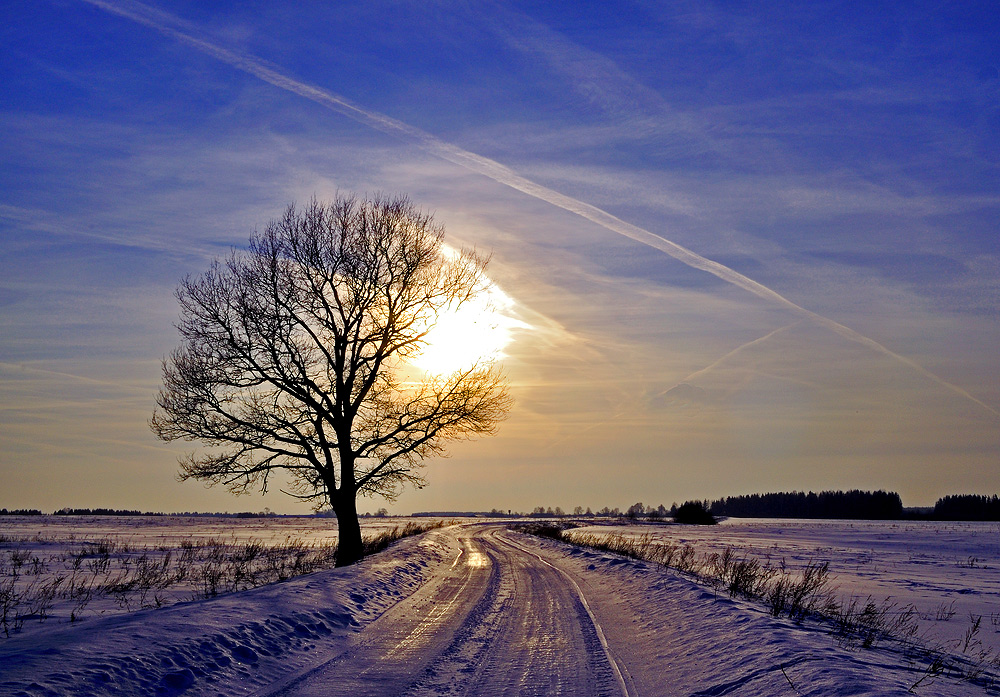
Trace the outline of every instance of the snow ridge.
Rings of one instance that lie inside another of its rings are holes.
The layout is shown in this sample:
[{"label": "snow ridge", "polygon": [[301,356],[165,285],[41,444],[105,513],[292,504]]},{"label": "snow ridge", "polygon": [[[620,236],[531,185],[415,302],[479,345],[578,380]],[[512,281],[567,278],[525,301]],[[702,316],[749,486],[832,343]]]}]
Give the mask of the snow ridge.
[{"label": "snow ridge", "polygon": [[440,535],[429,533],[420,538],[399,542],[399,552],[378,556],[349,569],[336,569],[226,596],[84,622],[43,636],[35,635],[12,639],[0,646],[0,695],[23,697],[62,697],[72,695],[147,695],[248,694],[274,682],[275,678],[344,652],[350,636],[418,588],[448,556]]}]

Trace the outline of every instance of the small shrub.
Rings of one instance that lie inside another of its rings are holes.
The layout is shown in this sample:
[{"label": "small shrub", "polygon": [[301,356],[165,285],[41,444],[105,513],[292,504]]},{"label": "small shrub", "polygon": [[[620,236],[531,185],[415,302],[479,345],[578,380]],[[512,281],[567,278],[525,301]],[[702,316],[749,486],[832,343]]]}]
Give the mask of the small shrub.
[{"label": "small shrub", "polygon": [[951,620],[956,613],[955,608],[955,602],[953,601],[949,604],[942,603],[937,609],[935,613],[934,620],[940,622],[946,622]]},{"label": "small shrub", "polygon": [[574,526],[552,523],[534,523],[513,527],[523,532],[537,536],[561,541],[564,540],[564,530]]},{"label": "small shrub", "polygon": [[705,507],[703,503],[695,501],[685,503],[676,509],[674,516],[674,522],[681,524],[713,525],[717,524],[717,520]]}]

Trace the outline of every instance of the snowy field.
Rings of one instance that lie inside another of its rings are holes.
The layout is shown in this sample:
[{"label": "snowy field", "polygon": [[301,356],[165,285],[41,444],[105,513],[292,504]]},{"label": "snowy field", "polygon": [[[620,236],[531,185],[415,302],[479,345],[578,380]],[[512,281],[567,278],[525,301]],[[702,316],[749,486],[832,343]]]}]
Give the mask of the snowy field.
[{"label": "snowy field", "polygon": [[950,643],[962,641],[977,617],[981,619],[979,632],[971,639],[1000,654],[1000,523],[743,519],[732,518],[713,526],[685,526],[673,525],[589,526],[570,531],[570,535],[619,533],[638,538],[647,535],[659,541],[691,545],[700,555],[720,554],[729,546],[739,555],[755,556],[765,564],[800,569],[810,562],[829,562],[833,588],[843,598],[889,600],[901,607],[914,606],[927,642]]},{"label": "snowy field", "polygon": [[[85,541],[95,541],[109,537],[139,546],[178,546],[182,541],[217,539],[245,541],[260,540],[270,544],[288,539],[299,539],[309,542],[336,542],[336,519],[310,516],[296,517],[249,517],[155,516],[67,516],[43,515],[39,516],[0,516],[0,535],[33,544],[38,541],[55,544],[70,544]],[[365,533],[409,522],[411,518],[375,518],[361,518]],[[4,542],[5,549],[11,543]]]},{"label": "snowy field", "polygon": [[[455,525],[405,540],[351,568],[325,570],[231,593],[232,567],[264,575],[268,550],[294,549],[291,558],[333,546],[333,521],[320,519],[59,518],[3,518],[0,549],[9,581],[13,554],[21,558],[17,579],[40,585],[71,572],[76,558],[81,578],[103,564],[134,575],[139,560],[190,555],[188,577],[171,587],[177,596],[158,609],[147,603],[95,599],[72,622],[66,599],[55,598],[44,622],[33,616],[8,638],[0,637],[0,697],[61,697],[65,695],[320,695],[338,685],[351,695],[505,695],[510,694],[764,696],[777,695],[845,696],[968,695],[998,694],[994,667],[977,684],[950,673],[933,673],[921,657],[886,643],[868,651],[844,646],[822,625],[772,617],[752,600],[732,599],[684,574],[506,530],[506,522]],[[948,640],[960,641],[972,615],[984,618],[975,640],[996,647],[1000,606],[997,524],[730,520],[716,527],[591,525],[576,533],[651,535],[664,542],[692,545],[699,556],[722,552],[726,547],[792,568],[814,561],[829,561],[838,593],[891,598],[918,606],[923,626]],[[198,568],[228,568],[214,596],[204,596]],[[407,519],[367,519],[366,536],[411,521]],[[263,572],[241,562],[251,548]]]},{"label": "snowy field", "polygon": [[[0,641],[12,635],[47,631],[61,624],[210,597],[264,585],[332,566],[337,542],[335,519],[316,517],[270,517],[264,518],[149,516],[0,516]],[[410,518],[363,518],[362,535],[368,538],[415,521]],[[435,520],[421,518],[418,522],[426,526]]]},{"label": "snowy field", "polygon": [[[62,578],[44,612],[28,612],[18,631],[31,633],[69,621],[163,605],[252,587],[268,580],[263,571],[254,579],[254,563],[260,571],[269,562],[276,581],[297,574],[310,562],[319,569],[336,544],[335,519],[311,517],[225,518],[205,517],[11,516],[0,518],[0,575],[11,588],[15,560],[21,559],[16,588],[37,590]],[[595,525],[578,528],[570,534],[623,534],[690,545],[705,557],[731,547],[740,555],[753,555],[768,564],[800,569],[810,562],[829,562],[833,586],[842,597],[870,598],[914,607],[930,640],[960,641],[976,616],[983,619],[976,639],[1000,653],[1000,523],[730,519],[717,526],[637,525]],[[142,592],[141,582],[112,594],[93,593],[84,605],[80,587],[99,578],[108,584],[116,579],[128,581],[140,574],[142,564],[162,564],[167,554],[175,577],[184,558],[191,564],[183,579]],[[412,522],[412,518],[362,518],[363,534],[369,536]],[[257,552],[243,576],[232,565]],[[229,553],[228,578],[224,578],[223,558]],[[287,559],[274,562],[281,551]],[[416,521],[426,524],[436,521],[421,518]],[[287,561],[285,570],[273,567]]]}]

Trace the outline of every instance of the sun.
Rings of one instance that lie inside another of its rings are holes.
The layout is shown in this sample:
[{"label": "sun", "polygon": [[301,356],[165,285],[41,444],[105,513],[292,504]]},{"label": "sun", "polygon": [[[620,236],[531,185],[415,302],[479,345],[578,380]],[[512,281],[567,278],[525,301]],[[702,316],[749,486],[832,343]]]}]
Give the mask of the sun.
[{"label": "sun", "polygon": [[419,352],[408,359],[409,363],[418,369],[433,375],[446,375],[458,370],[469,368],[474,364],[499,360],[505,356],[505,350],[512,340],[515,330],[527,328],[527,324],[511,316],[515,306],[514,300],[489,279],[483,278],[483,290],[474,298],[456,307],[447,307],[438,316],[434,325],[425,336],[424,344]]}]

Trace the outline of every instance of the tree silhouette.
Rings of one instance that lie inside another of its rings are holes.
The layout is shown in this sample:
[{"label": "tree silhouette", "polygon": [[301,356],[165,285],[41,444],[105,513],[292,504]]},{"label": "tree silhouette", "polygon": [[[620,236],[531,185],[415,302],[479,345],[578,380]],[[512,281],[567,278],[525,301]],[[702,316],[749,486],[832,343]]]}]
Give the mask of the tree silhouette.
[{"label": "tree silhouette", "polygon": [[426,457],[443,454],[446,441],[493,432],[511,404],[504,375],[490,363],[473,365],[443,376],[404,381],[399,370],[426,344],[425,337],[440,313],[468,302],[484,291],[486,260],[469,251],[450,259],[442,253],[443,228],[403,197],[362,199],[340,195],[330,204],[312,201],[300,211],[290,204],[282,217],[251,236],[249,248],[214,263],[204,275],[186,278],[178,289],[181,344],[163,363],[163,384],[150,425],[160,439],[199,441],[209,449],[183,457],[180,478],[227,485],[233,493],[266,492],[272,475],[280,470],[291,476],[290,494],[321,506],[328,503],[337,516],[339,532],[338,565],[352,564],[364,555],[355,499],[376,494],[392,501],[404,483],[423,484],[420,469]]}]

